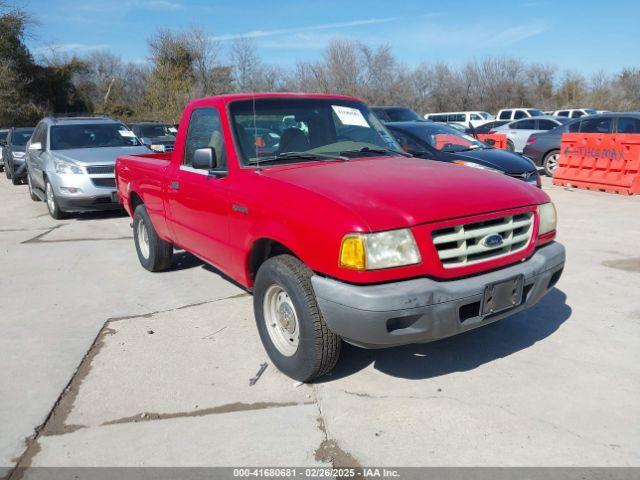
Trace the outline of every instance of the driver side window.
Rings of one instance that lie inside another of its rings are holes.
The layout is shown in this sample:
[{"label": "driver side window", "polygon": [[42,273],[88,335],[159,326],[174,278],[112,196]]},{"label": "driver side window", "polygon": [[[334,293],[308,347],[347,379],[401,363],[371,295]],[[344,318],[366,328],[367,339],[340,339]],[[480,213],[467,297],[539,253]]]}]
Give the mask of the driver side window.
[{"label": "driver side window", "polygon": [[196,150],[204,148],[211,147],[215,151],[218,167],[223,169],[226,168],[226,153],[220,118],[217,109],[210,107],[195,109],[191,114],[187,136],[183,161],[184,165],[191,166],[193,161],[193,157]]}]

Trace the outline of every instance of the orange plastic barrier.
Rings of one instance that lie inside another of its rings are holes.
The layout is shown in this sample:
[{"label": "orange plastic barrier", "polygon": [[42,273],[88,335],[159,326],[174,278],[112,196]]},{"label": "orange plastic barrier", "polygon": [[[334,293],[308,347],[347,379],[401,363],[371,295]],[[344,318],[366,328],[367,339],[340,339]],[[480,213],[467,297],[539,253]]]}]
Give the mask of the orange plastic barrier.
[{"label": "orange plastic barrier", "polygon": [[471,142],[463,138],[453,134],[435,134],[435,149],[441,150],[446,144],[461,145],[467,147],[471,145]]},{"label": "orange plastic barrier", "polygon": [[559,164],[554,173],[553,180],[554,185],[570,186],[612,193],[627,194],[640,194],[640,134],[625,134],[567,133],[562,136]]},{"label": "orange plastic barrier", "polygon": [[507,150],[507,136],[504,134],[498,134],[494,133],[492,134],[477,134],[478,140],[484,142],[489,139],[494,141],[493,146],[500,149]]}]

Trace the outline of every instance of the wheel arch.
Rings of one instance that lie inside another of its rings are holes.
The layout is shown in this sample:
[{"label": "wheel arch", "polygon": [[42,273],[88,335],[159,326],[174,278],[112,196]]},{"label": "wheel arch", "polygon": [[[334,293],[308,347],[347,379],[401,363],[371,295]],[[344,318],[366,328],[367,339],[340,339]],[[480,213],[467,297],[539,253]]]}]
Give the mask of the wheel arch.
[{"label": "wheel arch", "polygon": [[248,286],[252,288],[258,270],[265,261],[275,256],[283,254],[289,254],[299,259],[301,258],[290,248],[282,242],[270,237],[262,237],[255,240],[252,244],[247,256],[246,265],[246,275]]}]

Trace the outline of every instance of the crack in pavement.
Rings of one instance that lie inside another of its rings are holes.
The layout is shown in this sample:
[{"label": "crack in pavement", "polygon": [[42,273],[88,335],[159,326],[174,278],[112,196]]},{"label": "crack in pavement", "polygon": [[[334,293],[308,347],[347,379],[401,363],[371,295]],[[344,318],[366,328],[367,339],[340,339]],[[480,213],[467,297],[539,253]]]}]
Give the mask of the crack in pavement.
[{"label": "crack in pavement", "polygon": [[[160,313],[175,311],[224,300],[248,296],[248,293],[241,293],[215,300],[193,303],[162,311],[153,312],[149,314],[135,315],[107,319],[103,325],[69,381],[58,397],[43,423],[34,429],[34,433],[25,439],[26,447],[24,451],[18,458],[14,459],[15,465],[2,480],[18,480],[22,479],[26,471],[31,465],[33,458],[39,453],[41,448],[38,442],[39,438],[45,436],[63,435],[86,427],[82,425],[65,424],[79,392],[80,386],[91,370],[93,360],[104,346],[106,335],[115,335],[116,331],[108,326],[113,322],[127,319],[144,318]],[[237,408],[240,412],[242,408],[249,409],[257,409],[256,404],[230,404],[202,410],[229,409]],[[198,411],[189,413],[191,412],[165,415],[189,416],[199,416]],[[58,228],[63,225],[59,225],[48,231]],[[213,413],[224,413],[219,410]],[[149,414],[153,415],[164,415],[162,414]],[[246,407],[253,405],[254,408]],[[261,408],[269,408],[265,406]]]},{"label": "crack in pavement", "polygon": [[47,229],[44,232],[37,235],[36,236],[22,242],[20,243],[23,244],[36,243],[41,242],[41,238],[51,233],[57,229],[67,225],[66,223],[61,223]]},{"label": "crack in pavement", "polygon": [[[315,460],[319,462],[330,463],[332,467],[338,469],[343,468],[356,470],[356,476],[360,478],[365,478],[362,465],[353,455],[343,450],[335,439],[330,438],[324,419],[320,398],[316,385],[312,384],[312,390],[314,394],[314,400],[318,409],[317,425],[324,438],[314,453]],[[335,478],[352,478],[350,477],[341,477],[339,476]]]},{"label": "crack in pavement", "polygon": [[203,305],[215,303],[221,301],[239,298],[247,296],[252,296],[248,293],[245,292],[237,294],[217,299],[202,301],[168,309],[152,311],[147,313],[128,315],[108,318],[107,321],[109,323],[138,318],[151,318],[159,314],[172,312]]},{"label": "crack in pavement", "polygon": [[150,413],[146,412],[132,416],[124,417],[102,423],[101,426],[106,426],[120,424],[144,422],[177,418],[196,417],[219,414],[276,408],[305,405],[311,404],[314,402],[305,402],[301,403],[293,402],[257,402],[251,403],[235,402],[214,407],[192,410],[194,411],[166,413]]}]

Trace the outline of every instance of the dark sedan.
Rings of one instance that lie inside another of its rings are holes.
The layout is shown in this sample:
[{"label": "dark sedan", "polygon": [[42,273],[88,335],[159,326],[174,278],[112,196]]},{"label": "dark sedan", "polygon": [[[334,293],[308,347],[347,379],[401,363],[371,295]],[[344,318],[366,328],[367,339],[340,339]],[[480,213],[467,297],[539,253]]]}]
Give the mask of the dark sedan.
[{"label": "dark sedan", "polygon": [[383,122],[419,121],[427,121],[414,111],[407,107],[393,106],[374,106],[369,108],[379,120]]},{"label": "dark sedan", "polygon": [[534,164],[528,159],[521,155],[492,147],[472,137],[441,123],[432,122],[393,122],[385,125],[405,151],[417,157],[499,172],[540,187],[540,177]]},{"label": "dark sedan", "polygon": [[575,133],[640,133],[640,112],[632,112],[628,113],[608,113],[581,117],[566,124],[545,132],[535,133],[530,136],[522,153],[537,165],[542,166],[548,176],[552,176],[554,171],[557,166],[560,153],[562,134],[570,132]]},{"label": "dark sedan", "polygon": [[26,176],[26,168],[25,159],[26,145],[35,128],[12,128],[5,139],[1,142],[2,148],[2,157],[4,162],[5,172],[7,179],[11,179],[14,185],[19,185]]}]

